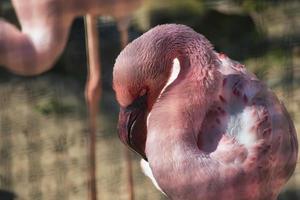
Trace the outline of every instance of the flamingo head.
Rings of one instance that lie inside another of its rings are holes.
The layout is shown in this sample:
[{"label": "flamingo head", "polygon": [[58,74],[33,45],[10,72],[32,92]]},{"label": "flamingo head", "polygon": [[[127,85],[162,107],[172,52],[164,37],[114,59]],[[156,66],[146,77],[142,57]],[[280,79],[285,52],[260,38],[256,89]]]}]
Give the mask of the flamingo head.
[{"label": "flamingo head", "polygon": [[172,62],[167,57],[163,48],[155,48],[159,45],[164,45],[156,39],[157,34],[155,30],[146,33],[129,44],[120,54],[116,60],[113,73],[113,85],[120,108],[118,127],[118,133],[122,142],[127,145],[142,156],[145,159],[147,159],[145,153],[145,146],[147,134],[147,117],[152,108],[152,107],[165,85],[170,74]]},{"label": "flamingo head", "polygon": [[[148,31],[125,47],[116,60],[113,73],[113,86],[116,93],[117,100],[120,105],[119,124],[118,123],[119,134],[121,141],[130,147],[141,155],[146,159],[145,150],[145,146],[147,134],[147,116],[151,111],[152,107],[158,99],[161,93],[163,93],[165,88],[175,80],[182,79],[188,72],[190,68],[190,60],[187,56],[187,52],[194,48],[185,48],[189,45],[194,46],[199,43],[202,47],[198,52],[203,58],[208,58],[212,53],[212,46],[207,39],[197,33],[187,26],[175,24],[166,24],[157,26]],[[175,63],[181,67],[174,68]]]}]

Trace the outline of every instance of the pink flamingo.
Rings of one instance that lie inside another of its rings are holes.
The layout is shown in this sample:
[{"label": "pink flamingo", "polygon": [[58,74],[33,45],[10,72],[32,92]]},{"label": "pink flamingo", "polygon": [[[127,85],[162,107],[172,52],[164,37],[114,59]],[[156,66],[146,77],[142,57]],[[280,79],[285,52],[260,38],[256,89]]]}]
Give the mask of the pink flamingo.
[{"label": "pink flamingo", "polygon": [[283,186],[292,174],[295,168],[298,150],[298,145],[294,126],[284,106],[270,90],[252,74],[247,71],[244,66],[222,54],[215,52],[209,41],[203,36],[195,32],[187,26],[171,24],[155,27],[131,43],[121,52],[116,61],[114,69],[113,80],[116,96],[121,108],[119,118],[119,136],[122,141],[149,161],[150,168],[158,185],[169,198],[176,200],[221,199],[244,200],[275,199]]},{"label": "pink flamingo", "polygon": [[114,1],[92,0],[72,0],[68,1],[62,0],[32,0],[28,1],[18,0],[13,0],[12,2],[21,25],[22,31],[20,31],[14,26],[0,18],[0,65],[18,74],[25,75],[34,75],[42,73],[50,69],[58,57],[62,52],[65,46],[71,24],[75,17],[88,14],[95,15],[111,15],[116,18],[121,27],[127,20],[131,13],[140,5],[142,0],[122,0]]},{"label": "pink flamingo", "polygon": [[[96,120],[98,109],[98,105],[101,94],[101,85],[100,62],[98,50],[98,44],[95,15],[111,15],[115,17],[117,21],[118,28],[121,34],[121,40],[122,46],[126,45],[127,41],[129,21],[130,14],[141,5],[142,0],[122,0],[114,1],[92,0],[32,0],[28,1],[18,0],[13,0],[12,2],[21,25],[22,32],[11,24],[1,19],[0,20],[0,65],[17,74],[29,76],[40,74],[52,68],[54,63],[62,52],[66,43],[70,27],[74,18],[78,16],[87,15],[86,20],[88,38],[89,60],[89,70],[85,93],[89,114],[89,127],[90,131],[89,146],[90,176],[89,174],[90,199],[97,199],[96,184],[95,149]],[[127,151],[125,153],[128,178],[129,199],[133,199],[133,186],[131,174],[131,164],[130,157]]]}]

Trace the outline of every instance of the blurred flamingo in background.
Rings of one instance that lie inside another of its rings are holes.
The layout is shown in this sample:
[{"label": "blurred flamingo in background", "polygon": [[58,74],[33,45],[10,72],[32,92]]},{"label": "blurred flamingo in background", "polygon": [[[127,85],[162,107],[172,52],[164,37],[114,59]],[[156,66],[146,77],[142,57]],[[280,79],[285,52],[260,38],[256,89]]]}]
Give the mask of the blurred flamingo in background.
[{"label": "blurred flamingo in background", "polygon": [[224,54],[216,53],[207,39],[186,26],[172,24],[155,27],[128,45],[119,55],[114,66],[113,83],[117,98],[121,108],[119,118],[119,136],[122,141],[149,161],[151,171],[147,174],[153,177],[154,181],[170,199],[179,200],[212,199],[241,200],[276,199],[282,187],[292,175],[296,165],[298,146],[295,129],[292,121],[284,106],[270,90],[241,64],[229,58]]},{"label": "blurred flamingo in background", "polygon": [[[21,26],[21,31],[11,24],[1,19],[0,20],[0,66],[3,66],[14,73],[21,75],[31,76],[40,74],[52,68],[55,62],[63,51],[66,44],[71,25],[75,17],[86,15],[87,38],[87,48],[89,59],[89,67],[85,95],[88,106],[89,116],[89,128],[90,132],[89,145],[90,177],[89,176],[90,199],[97,199],[96,185],[95,152],[96,130],[96,119],[98,111],[98,106],[101,94],[101,85],[100,62],[98,48],[99,43],[98,38],[98,33],[96,27],[96,15],[109,15],[114,16],[117,21],[117,25],[121,35],[121,43],[123,48],[127,44],[128,38],[128,32],[129,21],[131,13],[141,5],[142,0],[121,0],[115,1],[93,0],[72,0],[68,1],[62,0],[32,0],[28,1],[18,0],[12,0],[12,2]],[[133,199],[133,188],[132,184],[130,155],[125,151],[126,159],[126,164],[128,175],[129,195],[129,199]]]},{"label": "blurred flamingo in background", "polygon": [[75,17],[88,14],[95,15],[111,15],[115,17],[119,24],[127,24],[128,18],[133,11],[141,4],[141,0],[122,0],[114,1],[92,0],[85,1],[83,0],[73,0],[69,1],[61,0],[32,0],[30,1],[14,0],[12,2],[21,26],[21,31],[11,24],[1,19],[0,24],[0,65],[18,74],[25,75],[35,75],[49,70],[62,52],[65,46],[70,28],[71,24]]}]

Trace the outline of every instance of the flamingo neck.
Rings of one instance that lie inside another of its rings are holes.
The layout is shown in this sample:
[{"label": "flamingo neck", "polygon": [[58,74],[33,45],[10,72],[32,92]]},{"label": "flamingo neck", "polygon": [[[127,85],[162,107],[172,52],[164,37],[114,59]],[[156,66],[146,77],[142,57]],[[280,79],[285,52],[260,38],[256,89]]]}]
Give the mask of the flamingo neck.
[{"label": "flamingo neck", "polygon": [[148,120],[146,148],[146,154],[155,177],[165,193],[172,197],[176,196],[180,199],[186,199],[187,196],[194,195],[191,191],[196,191],[201,192],[201,189],[192,187],[198,187],[203,184],[202,192],[206,190],[204,184],[206,180],[211,180],[217,173],[218,163],[212,160],[203,152],[198,148],[197,141],[197,136],[200,131],[201,125],[207,110],[217,92],[219,80],[218,74],[215,69],[214,54],[212,50],[203,49],[203,45],[198,43],[202,41],[191,41],[191,46],[187,46],[184,50],[184,55],[177,54],[181,67],[180,73],[177,79],[175,80],[163,91],[158,100],[154,105]]},{"label": "flamingo neck", "polygon": [[[198,148],[195,136],[196,134],[193,129],[193,125],[188,123],[189,119],[185,116],[179,116],[182,111],[176,111],[177,116],[171,116],[171,112],[166,110],[163,112],[152,112],[149,121],[149,125],[146,144],[146,154],[155,178],[160,186],[167,195],[173,199],[194,199],[187,196],[199,196],[198,192],[203,194],[206,189],[207,185],[205,184],[206,180],[211,180],[217,173],[217,164]],[[158,118],[159,115],[161,117],[155,122],[153,118]],[[170,107],[171,109],[178,106],[174,105]],[[182,122],[182,118],[186,118],[186,121]]]}]

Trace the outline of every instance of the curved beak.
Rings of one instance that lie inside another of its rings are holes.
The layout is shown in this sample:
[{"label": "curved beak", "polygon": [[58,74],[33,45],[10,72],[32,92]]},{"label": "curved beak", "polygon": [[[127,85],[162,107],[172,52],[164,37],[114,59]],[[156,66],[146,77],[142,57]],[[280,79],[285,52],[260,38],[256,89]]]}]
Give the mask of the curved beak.
[{"label": "curved beak", "polygon": [[146,99],[147,101],[146,95],[144,95],[135,100],[131,105],[125,108],[121,107],[120,109],[118,127],[118,133],[120,138],[123,143],[139,154],[146,160],[147,160],[147,158],[145,154],[145,146],[147,134],[146,122],[147,118],[147,108]]}]

